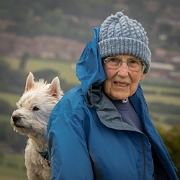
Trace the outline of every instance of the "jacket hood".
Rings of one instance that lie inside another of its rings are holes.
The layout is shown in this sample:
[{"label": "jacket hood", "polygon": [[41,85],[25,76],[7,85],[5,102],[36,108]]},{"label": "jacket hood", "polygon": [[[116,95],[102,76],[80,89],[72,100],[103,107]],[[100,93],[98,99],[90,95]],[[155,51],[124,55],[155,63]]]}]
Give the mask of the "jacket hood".
[{"label": "jacket hood", "polygon": [[94,39],[91,41],[87,43],[86,47],[85,47],[77,65],[76,70],[76,74],[79,80],[81,81],[82,85],[82,90],[84,94],[86,94],[89,88],[94,84],[100,84],[104,81],[106,77],[102,64],[102,62],[99,50],[98,42],[99,32],[100,28],[98,27],[94,29]]}]

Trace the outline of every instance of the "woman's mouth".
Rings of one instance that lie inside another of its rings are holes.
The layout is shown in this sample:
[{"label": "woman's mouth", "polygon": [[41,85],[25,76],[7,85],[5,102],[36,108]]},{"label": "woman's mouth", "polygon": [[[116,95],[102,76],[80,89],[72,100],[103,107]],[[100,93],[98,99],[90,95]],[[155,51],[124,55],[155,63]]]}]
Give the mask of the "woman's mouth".
[{"label": "woman's mouth", "polygon": [[114,82],[117,86],[122,87],[127,87],[129,84],[122,82]]}]

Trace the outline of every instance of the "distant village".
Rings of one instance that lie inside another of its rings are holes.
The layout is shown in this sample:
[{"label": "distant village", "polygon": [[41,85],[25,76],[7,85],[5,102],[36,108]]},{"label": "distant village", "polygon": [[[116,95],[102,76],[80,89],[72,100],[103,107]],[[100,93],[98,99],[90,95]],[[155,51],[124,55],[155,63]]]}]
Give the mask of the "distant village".
[{"label": "distant village", "polygon": [[[72,62],[77,62],[84,48],[85,44],[78,41],[66,39],[67,38],[59,37],[39,36],[31,38],[19,36],[14,34],[4,33],[0,33],[0,56],[18,57],[21,58],[24,54],[31,58],[36,57],[44,59],[60,59]],[[169,51],[162,49],[158,49],[153,53],[152,58],[151,69],[149,73],[148,72],[148,77],[160,78],[165,79],[171,79],[180,82],[180,52],[175,52]]]}]

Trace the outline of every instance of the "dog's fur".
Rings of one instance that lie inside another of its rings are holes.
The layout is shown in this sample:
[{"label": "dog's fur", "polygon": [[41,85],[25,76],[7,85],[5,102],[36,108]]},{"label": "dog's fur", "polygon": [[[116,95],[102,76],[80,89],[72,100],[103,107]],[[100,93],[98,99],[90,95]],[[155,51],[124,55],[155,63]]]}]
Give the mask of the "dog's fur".
[{"label": "dog's fur", "polygon": [[56,104],[63,95],[63,92],[60,87],[60,82],[57,76],[52,80],[51,84],[47,84],[44,80],[39,80],[39,82],[35,82],[33,74],[29,72],[28,78],[27,76],[25,91],[23,95],[17,104],[18,109],[13,112],[11,119],[11,124],[15,131],[19,132],[21,134],[28,136],[28,140],[27,145],[25,151],[25,164],[27,171],[27,175],[29,180],[46,180],[50,179],[50,168],[49,164],[47,160],[41,156],[39,152],[47,152],[46,131],[47,123],[52,110]]}]

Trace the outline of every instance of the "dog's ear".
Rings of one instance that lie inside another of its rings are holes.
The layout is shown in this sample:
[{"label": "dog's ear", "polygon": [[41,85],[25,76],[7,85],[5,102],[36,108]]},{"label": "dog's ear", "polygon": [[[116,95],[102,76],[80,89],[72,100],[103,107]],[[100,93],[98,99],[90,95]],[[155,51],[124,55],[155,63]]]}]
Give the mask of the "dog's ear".
[{"label": "dog's ear", "polygon": [[26,83],[25,92],[29,91],[35,84],[34,79],[34,75],[30,72],[27,78]]},{"label": "dog's ear", "polygon": [[60,87],[60,82],[58,77],[55,77],[52,81],[49,87],[50,93],[52,96],[58,99],[60,99],[62,97],[63,93],[63,92]]}]

